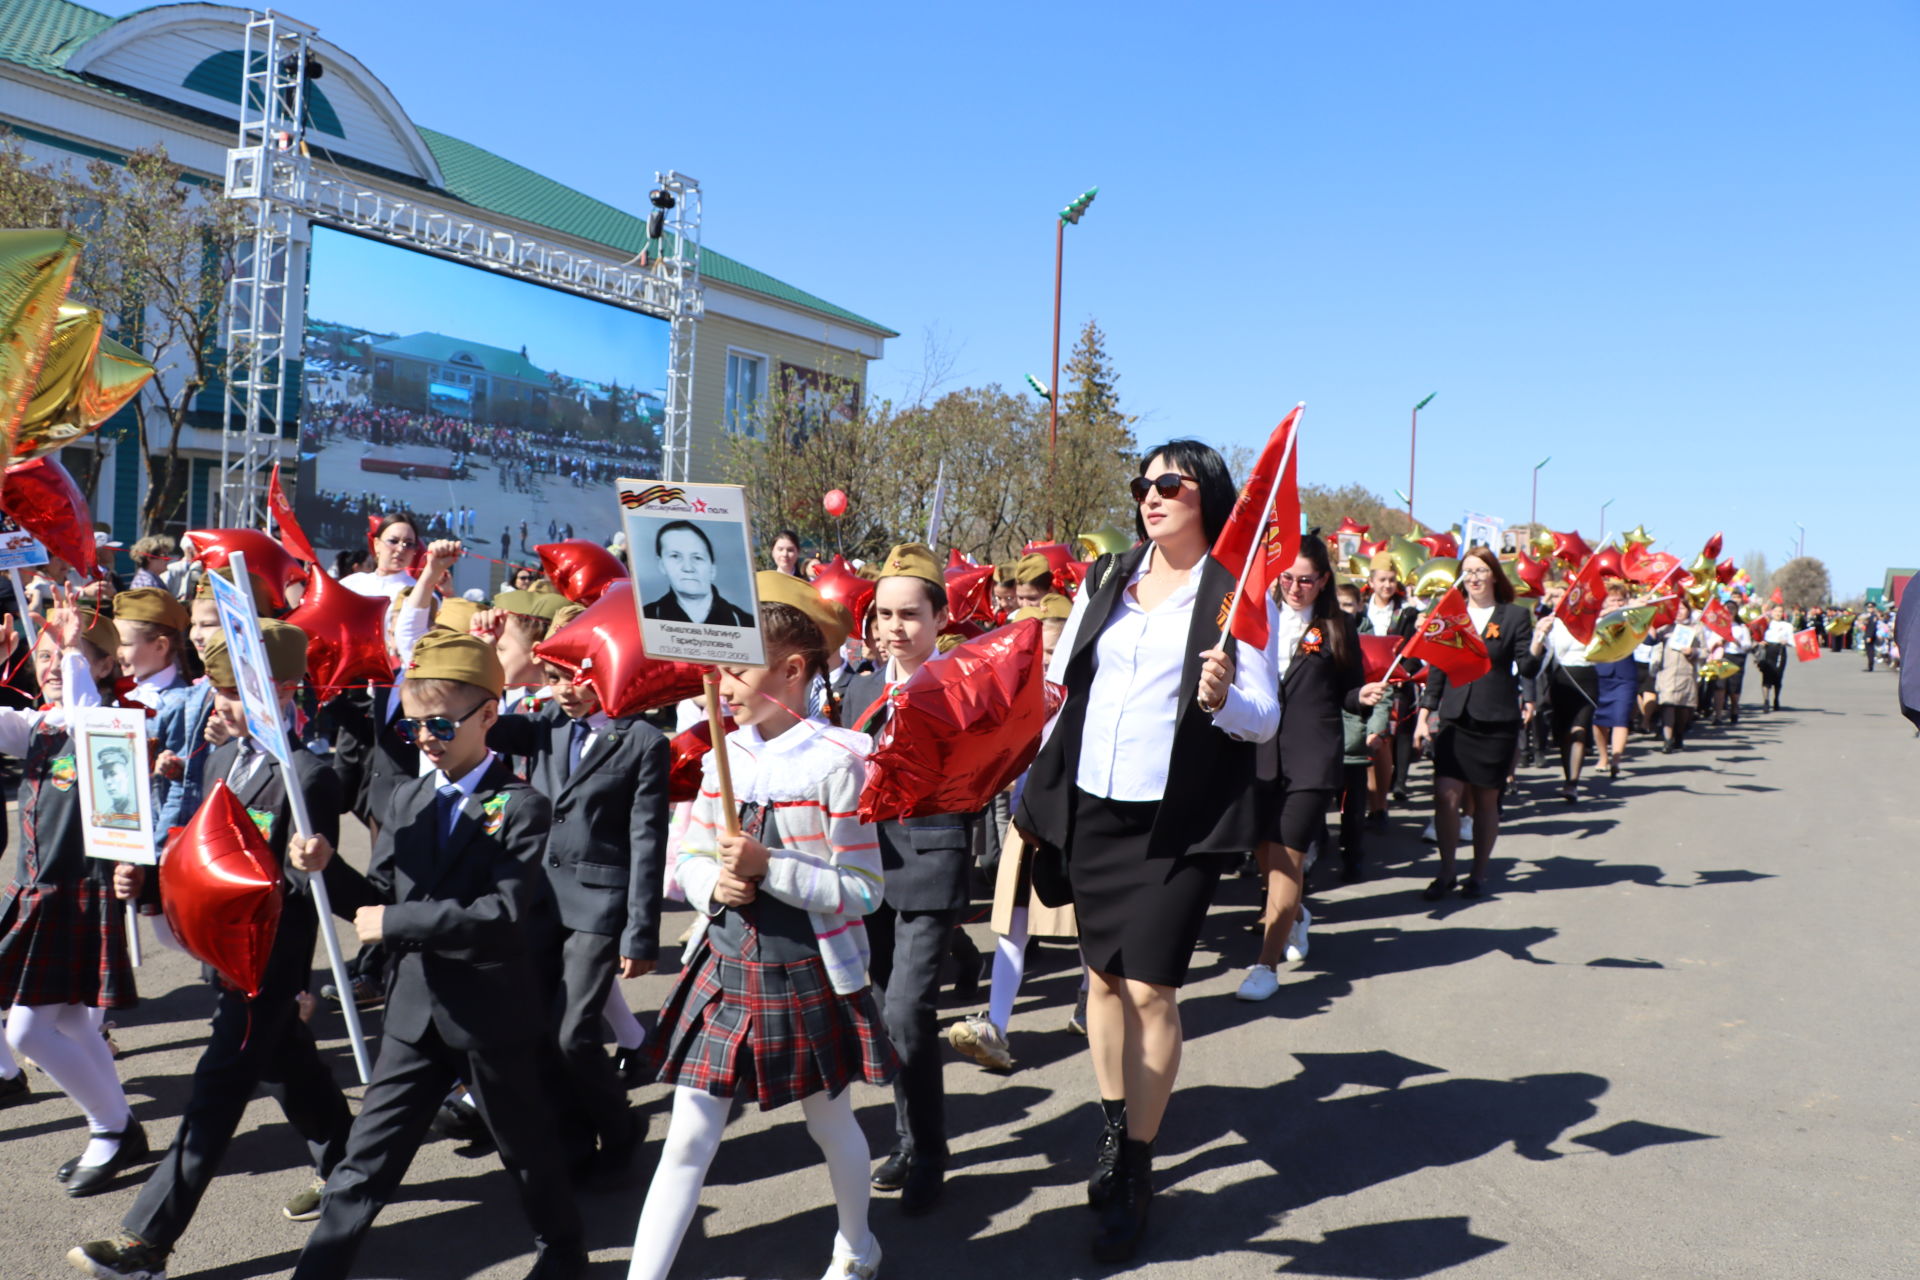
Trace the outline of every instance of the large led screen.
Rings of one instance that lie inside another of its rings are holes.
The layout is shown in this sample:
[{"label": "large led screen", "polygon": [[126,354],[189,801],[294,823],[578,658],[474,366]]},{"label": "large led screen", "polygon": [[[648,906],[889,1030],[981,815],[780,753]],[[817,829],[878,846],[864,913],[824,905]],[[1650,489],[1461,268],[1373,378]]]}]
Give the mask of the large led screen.
[{"label": "large led screen", "polygon": [[[606,542],[620,525],[612,481],[620,475],[659,475],[669,337],[667,321],[324,227],[314,227],[309,261],[297,514],[317,549],[365,547],[368,513],[405,510],[420,519],[426,537],[460,537],[472,551],[503,561],[537,564],[530,547],[573,535]],[[460,586],[487,585],[477,562],[458,574]]]}]

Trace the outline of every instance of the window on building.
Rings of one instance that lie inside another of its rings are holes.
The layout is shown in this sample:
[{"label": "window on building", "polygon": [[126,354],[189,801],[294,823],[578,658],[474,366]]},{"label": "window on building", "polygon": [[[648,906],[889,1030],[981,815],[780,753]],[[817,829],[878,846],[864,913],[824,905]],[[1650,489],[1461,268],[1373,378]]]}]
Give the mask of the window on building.
[{"label": "window on building", "polygon": [[759,433],[758,415],[765,388],[766,358],[755,354],[729,349],[727,357],[725,399],[725,421],[729,430],[753,436]]}]

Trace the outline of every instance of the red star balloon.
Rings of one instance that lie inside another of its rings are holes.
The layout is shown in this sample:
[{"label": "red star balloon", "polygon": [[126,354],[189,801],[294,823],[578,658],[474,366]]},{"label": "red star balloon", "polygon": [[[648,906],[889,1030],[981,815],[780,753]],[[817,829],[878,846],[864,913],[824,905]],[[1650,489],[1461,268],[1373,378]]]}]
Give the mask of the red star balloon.
[{"label": "red star balloon", "polygon": [[45,456],[6,466],[4,486],[0,488],[0,507],[58,558],[90,580],[96,574],[97,560],[89,507],[69,473],[53,456]]},{"label": "red star balloon", "polygon": [[1378,540],[1364,540],[1359,543],[1358,554],[1361,558],[1369,561],[1379,552],[1387,549],[1388,540],[1383,538]]},{"label": "red star balloon", "polygon": [[901,817],[976,812],[1027,769],[1037,751],[1047,712],[1040,620],[1031,618],[963,643],[890,690],[891,715],[876,737],[859,808],[862,820],[870,823]]},{"label": "red star balloon", "polygon": [[950,567],[944,571],[949,607],[950,620],[956,624],[968,622],[991,622],[993,614],[991,590],[995,569],[990,565],[977,567]]},{"label": "red star balloon", "polygon": [[1368,683],[1378,682],[1384,679],[1405,642],[1406,637],[1390,635],[1360,635],[1360,641],[1364,680]]},{"label": "red star balloon", "polygon": [[534,549],[540,560],[542,571],[566,599],[574,603],[589,605],[598,600],[610,586],[628,578],[627,569],[612,552],[589,539],[575,538],[556,543],[538,545]]},{"label": "red star balloon", "polygon": [[1710,559],[1716,559],[1720,554],[1723,547],[1723,536],[1721,532],[1717,532],[1704,544],[1702,554]]},{"label": "red star balloon", "polygon": [[836,555],[814,578],[812,584],[823,599],[840,604],[847,608],[852,618],[855,636],[864,637],[866,614],[876,588],[876,583],[853,572],[842,556]]},{"label": "red star balloon", "polygon": [[964,554],[957,547],[951,549],[947,568],[952,569],[976,567],[976,562]]},{"label": "red star balloon", "polygon": [[272,605],[276,611],[284,611],[287,605],[285,586],[307,580],[307,569],[277,541],[261,531],[250,529],[208,529],[187,531],[183,540],[189,542],[196,558],[210,570],[227,567],[232,554],[238,552],[244,555],[248,572],[263,580],[272,594]]},{"label": "red star balloon", "polygon": [[370,681],[385,681],[392,676],[394,667],[385,644],[385,620],[391,604],[385,596],[366,596],[344,586],[316,566],[311,571],[300,603],[285,619],[308,636],[308,677],[320,701],[327,701],[348,688]]},{"label": "red star balloon", "polygon": [[[697,798],[702,778],[704,757],[712,750],[711,722],[705,718],[669,740],[670,759],[668,798],[670,804],[689,802]],[[728,716],[723,718],[723,734],[732,732],[736,725],[732,718]]]},{"label": "red star balloon", "polygon": [[1522,550],[1516,555],[1515,562],[1517,574],[1528,589],[1526,594],[1535,598],[1544,595],[1544,583],[1549,573],[1550,565],[1546,558],[1531,558]]},{"label": "red star balloon", "polygon": [[584,678],[592,685],[606,714],[617,718],[667,706],[702,692],[706,668],[698,664],[649,659],[644,652],[631,581],[621,581],[610,586],[595,603],[553,635],[534,646],[534,656]]},{"label": "red star balloon", "polygon": [[1362,537],[1370,531],[1370,525],[1357,522],[1350,516],[1343,516],[1341,522],[1336,531],[1336,535],[1357,535]]},{"label": "red star balloon", "polygon": [[1056,586],[1060,583],[1062,575],[1075,560],[1075,554],[1072,549],[1063,544],[1055,542],[1044,543],[1030,540],[1024,548],[1022,554],[1043,554],[1048,560],[1056,577]]},{"label": "red star balloon", "polygon": [[1605,578],[1618,578],[1624,576],[1622,556],[1618,548],[1608,544],[1593,554],[1593,558],[1599,565],[1599,571]]},{"label": "red star balloon", "polygon": [[186,952],[214,969],[221,977],[252,999],[260,993],[282,908],[279,866],[263,835],[223,778],[216,781],[192,819],[172,834],[158,872],[162,908],[171,931]]},{"label": "red star balloon", "polygon": [[1593,555],[1592,550],[1576,530],[1564,533],[1556,532],[1552,534],[1553,546],[1553,558],[1571,568],[1582,565]]},{"label": "red star balloon", "polygon": [[1738,567],[1730,558],[1718,563],[1716,567],[1716,580],[1722,584],[1729,584],[1737,575],[1739,571]]},{"label": "red star balloon", "polygon": [[1443,532],[1433,532],[1413,540],[1429,550],[1429,558],[1457,558],[1460,554],[1457,542],[1451,533]]}]

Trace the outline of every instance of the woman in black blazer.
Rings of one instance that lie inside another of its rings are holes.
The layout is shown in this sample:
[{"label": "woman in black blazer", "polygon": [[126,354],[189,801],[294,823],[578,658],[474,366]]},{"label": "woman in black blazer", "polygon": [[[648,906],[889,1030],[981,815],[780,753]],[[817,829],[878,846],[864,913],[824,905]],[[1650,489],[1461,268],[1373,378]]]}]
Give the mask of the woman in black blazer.
[{"label": "woman in black blazer", "polygon": [[1218,453],[1198,441],[1176,441],[1147,452],[1132,486],[1142,544],[1092,565],[1057,646],[1051,675],[1066,686],[1066,698],[1029,774],[1013,820],[1022,837],[1037,848],[1034,889],[1048,905],[1057,905],[1042,874],[1064,858],[1090,978],[1086,1025],[1106,1126],[1087,1196],[1102,1215],[1092,1252],[1103,1263],[1128,1260],[1144,1230],[1151,1192],[1151,1149],[1177,1076],[1182,1039],[1177,998],[1223,866],[1254,846],[1265,832],[1264,796],[1255,785],[1255,743],[1271,738],[1280,716],[1268,650],[1219,643],[1236,580],[1208,554],[1235,503],[1234,485]]},{"label": "woman in black blazer", "polygon": [[1440,874],[1423,893],[1427,901],[1438,901],[1454,888],[1460,817],[1464,807],[1473,822],[1473,871],[1461,887],[1462,897],[1480,897],[1498,831],[1500,799],[1510,770],[1522,722],[1514,676],[1531,677],[1539,668],[1540,657],[1531,651],[1532,618],[1525,608],[1513,603],[1514,591],[1493,552],[1483,545],[1472,548],[1461,561],[1461,579],[1470,617],[1483,639],[1492,665],[1485,677],[1454,687],[1438,667],[1431,669],[1416,731],[1416,749],[1430,739],[1434,742],[1436,831],[1441,858]]},{"label": "woman in black blazer", "polygon": [[1261,951],[1235,995],[1245,1001],[1263,1001],[1277,991],[1276,966],[1282,958],[1305,959],[1310,914],[1302,902],[1304,852],[1323,832],[1326,812],[1343,785],[1344,714],[1377,704],[1388,688],[1384,683],[1366,685],[1355,622],[1336,607],[1327,545],[1316,529],[1304,536],[1296,558],[1275,584],[1278,607],[1275,643],[1282,668],[1279,680],[1282,715],[1275,740],[1259,749],[1261,783],[1272,790],[1271,822],[1256,852],[1267,890]]}]

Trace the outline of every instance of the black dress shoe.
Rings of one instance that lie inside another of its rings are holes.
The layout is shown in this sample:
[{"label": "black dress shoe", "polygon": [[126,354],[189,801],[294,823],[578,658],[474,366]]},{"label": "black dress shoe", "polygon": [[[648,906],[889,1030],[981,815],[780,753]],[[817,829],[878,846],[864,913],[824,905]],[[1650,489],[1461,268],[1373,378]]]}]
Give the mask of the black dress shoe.
[{"label": "black dress shoe", "polygon": [[577,1243],[543,1245],[533,1267],[526,1275],[525,1280],[577,1280],[588,1273],[589,1257],[585,1247]]},{"label": "black dress shoe", "polygon": [[1096,1155],[1096,1163],[1087,1185],[1088,1206],[1097,1209],[1102,1208],[1114,1194],[1122,1144],[1125,1138],[1126,1116],[1124,1101],[1102,1100],[1103,1126]]},{"label": "black dress shoe", "polygon": [[1364,882],[1367,878],[1363,865],[1359,863],[1344,863],[1340,872],[1340,883],[1349,884]]},{"label": "black dress shoe", "polygon": [[1097,1261],[1109,1264],[1125,1262],[1133,1257],[1145,1232],[1153,1189],[1151,1175],[1152,1141],[1124,1140],[1120,1165],[1113,1196],[1102,1209],[1100,1226],[1092,1242],[1092,1254]]},{"label": "black dress shoe", "polygon": [[462,1143],[491,1142],[491,1135],[476,1107],[457,1097],[451,1097],[443,1102],[430,1126],[432,1132]]},{"label": "black dress shoe", "polygon": [[31,1089],[25,1069],[21,1069],[17,1074],[9,1078],[0,1079],[0,1108],[19,1102],[29,1101],[31,1097]]},{"label": "black dress shoe", "polygon": [[871,1175],[870,1184],[875,1191],[896,1192],[902,1190],[906,1183],[913,1161],[911,1154],[906,1151],[895,1149]]},{"label": "black dress shoe", "polygon": [[66,1182],[66,1193],[71,1197],[84,1197],[107,1190],[120,1172],[145,1160],[149,1154],[149,1146],[143,1129],[136,1120],[130,1120],[126,1128],[118,1135],[119,1141],[118,1150],[104,1163],[97,1166],[77,1166]]},{"label": "black dress shoe", "polygon": [[1444,898],[1454,887],[1455,881],[1452,876],[1435,878],[1422,893],[1423,900],[1430,902],[1437,902]]},{"label": "black dress shoe", "polygon": [[81,1157],[77,1156],[71,1158],[58,1167],[55,1175],[57,1181],[63,1184],[68,1182],[78,1168]]},{"label": "black dress shoe", "polygon": [[1482,897],[1484,891],[1481,880],[1473,877],[1469,877],[1462,882],[1459,890],[1461,898],[1470,899],[1477,899]]},{"label": "black dress shoe", "polygon": [[917,1216],[927,1213],[937,1205],[943,1193],[945,1168],[944,1162],[925,1159],[915,1159],[911,1163],[901,1190],[900,1206],[902,1213],[908,1216]]},{"label": "black dress shoe", "polygon": [[637,1047],[632,1049],[621,1048],[616,1051],[613,1060],[614,1069],[623,1086],[630,1090],[645,1083],[645,1070],[643,1058],[643,1048]]}]

